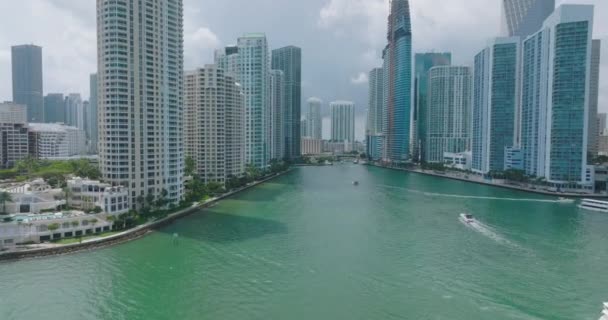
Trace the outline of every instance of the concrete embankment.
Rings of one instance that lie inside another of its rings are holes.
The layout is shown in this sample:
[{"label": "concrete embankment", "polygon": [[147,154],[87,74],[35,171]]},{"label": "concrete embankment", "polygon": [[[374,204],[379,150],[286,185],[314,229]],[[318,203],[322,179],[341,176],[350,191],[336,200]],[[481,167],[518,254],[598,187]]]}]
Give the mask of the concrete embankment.
[{"label": "concrete embankment", "polygon": [[214,205],[219,201],[251,188],[271,180],[289,172],[290,170],[271,176],[241,188],[211,199],[203,203],[194,205],[171,214],[164,218],[150,222],[111,236],[83,241],[82,243],[78,243],[65,245],[49,246],[50,247],[10,251],[0,253],[0,261],[25,259],[56,255],[69,254],[77,252],[86,251],[112,246],[141,238],[154,230],[168,225],[179,219],[183,218],[200,210]]}]

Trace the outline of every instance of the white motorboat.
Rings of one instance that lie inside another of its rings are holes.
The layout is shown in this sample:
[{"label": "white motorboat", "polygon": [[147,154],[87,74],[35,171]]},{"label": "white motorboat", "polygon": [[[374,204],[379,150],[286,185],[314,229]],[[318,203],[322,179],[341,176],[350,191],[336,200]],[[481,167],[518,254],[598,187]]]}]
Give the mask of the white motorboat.
[{"label": "white motorboat", "polygon": [[460,218],[463,222],[468,223],[472,223],[476,221],[473,215],[469,214],[462,213],[461,215],[460,213]]},{"label": "white motorboat", "polygon": [[592,211],[604,212],[608,212],[608,203],[607,201],[603,201],[591,199],[583,199],[580,205],[579,204],[579,208]]}]

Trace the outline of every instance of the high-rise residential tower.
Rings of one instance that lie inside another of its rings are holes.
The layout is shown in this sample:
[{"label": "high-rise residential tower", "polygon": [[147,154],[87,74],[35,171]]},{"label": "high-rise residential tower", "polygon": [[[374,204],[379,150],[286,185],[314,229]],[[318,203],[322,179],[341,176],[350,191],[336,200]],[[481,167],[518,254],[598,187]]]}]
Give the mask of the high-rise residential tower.
[{"label": "high-rise residential tower", "polygon": [[472,79],[472,72],[470,67],[452,66],[438,66],[430,69],[428,76],[428,107],[426,143],[427,149],[424,160],[430,163],[442,163],[444,159],[444,152],[459,153],[467,151],[469,146],[471,115]]},{"label": "high-rise residential tower", "polygon": [[505,149],[516,145],[518,138],[519,115],[520,69],[520,60],[521,46],[519,37],[499,38],[492,41],[489,46],[475,56],[474,71],[472,141],[472,169],[476,172],[486,174],[490,172],[505,170]]},{"label": "high-rise residential tower", "polygon": [[451,65],[451,53],[420,53],[415,55],[414,93],[414,105],[413,118],[415,131],[414,129],[412,133],[413,146],[412,155],[416,161],[423,160],[426,147],[427,120],[428,110],[428,73],[430,69],[436,66],[442,66]]},{"label": "high-rise residential tower", "polygon": [[135,208],[142,207],[146,198],[163,199],[175,204],[184,197],[183,97],[183,0],[123,0],[117,1],[97,0],[98,79],[99,137],[99,160],[103,178],[115,185],[122,185],[129,188],[131,205]]},{"label": "high-rise residential tower", "polygon": [[280,70],[284,73],[285,85],[285,120],[284,124],[285,140],[285,157],[288,159],[296,159],[300,157],[300,142],[301,99],[301,64],[302,54],[300,48],[293,46],[289,46],[272,50],[272,69],[276,70]]},{"label": "high-rise residential tower", "polygon": [[44,101],[45,109],[44,107],[45,115],[45,123],[66,123],[65,104],[64,95],[60,93],[50,93],[44,97]]},{"label": "high-rise residential tower", "polygon": [[596,156],[598,152],[598,136],[599,138],[598,120],[599,87],[601,52],[601,40],[593,40],[591,52],[590,81],[589,111],[588,116],[588,151],[592,156]]},{"label": "high-rise residential tower", "polygon": [[355,108],[354,103],[349,101],[336,101],[330,103],[331,123],[331,141],[354,143],[355,139],[355,114],[354,116]]},{"label": "high-rise residential tower", "polygon": [[205,183],[214,182],[225,183],[232,176],[240,176],[245,170],[244,153],[245,135],[244,128],[244,98],[241,91],[240,85],[235,82],[235,78],[214,65],[206,65],[206,67],[185,73],[184,113],[187,115],[184,120],[185,153],[194,160],[196,174]]},{"label": "high-rise residential tower", "polygon": [[260,168],[266,167],[269,163],[271,154],[270,95],[270,59],[267,41],[265,34],[259,33],[252,33],[244,35],[238,39],[237,68],[237,78],[242,87],[245,96],[246,116],[245,131],[246,129],[246,162]]},{"label": "high-rise residential tower", "polygon": [[87,113],[87,125],[88,133],[87,133],[90,143],[90,152],[96,155],[98,148],[98,138],[99,134],[98,127],[98,100],[97,85],[98,81],[97,74],[90,74],[90,89],[89,110]]},{"label": "high-rise residential tower", "polygon": [[539,30],[543,24],[544,20],[552,13],[555,8],[555,0],[502,0],[502,10],[503,30],[504,36],[510,37],[517,36],[523,39]]},{"label": "high-rise residential tower", "polygon": [[43,80],[42,59],[42,48],[34,45],[20,45],[12,47],[12,78],[13,102],[27,106],[27,113],[28,121],[33,122],[44,122]]},{"label": "high-rise residential tower", "polygon": [[29,138],[28,133],[27,110],[26,106],[8,102],[0,103],[0,168],[8,168],[14,165],[18,161],[28,157],[29,153]]},{"label": "high-rise residential tower", "polygon": [[382,156],[383,140],[383,125],[385,108],[384,69],[382,68],[374,68],[369,73],[369,99],[366,128],[366,151],[369,157],[375,160],[380,160]]},{"label": "high-rise residential tower", "polygon": [[321,107],[323,102],[320,98],[312,97],[307,100],[308,109],[306,115],[306,124],[307,128],[305,136],[309,138],[316,139],[322,139],[322,120]]},{"label": "high-rise residential tower", "polygon": [[386,91],[386,107],[385,124],[383,128],[385,142],[383,159],[390,162],[403,162],[409,160],[409,153],[411,118],[411,112],[412,52],[412,39],[409,0],[392,0],[388,22],[388,43],[383,53]]},{"label": "high-rise residential tower", "polygon": [[285,75],[283,71],[279,70],[271,70],[270,75],[270,87],[271,119],[270,123],[271,127],[271,159],[280,160],[286,158],[285,150],[286,144],[286,128],[285,124],[287,115],[286,107],[285,84]]},{"label": "high-rise residential tower", "polygon": [[522,147],[524,151],[524,166],[527,174],[538,177],[558,186],[584,182],[586,177],[589,107],[591,96],[592,35],[593,23],[593,6],[585,5],[562,5],[547,19],[540,30],[524,41],[523,48],[522,131]]},{"label": "high-rise residential tower", "polygon": [[76,127],[81,130],[85,131],[85,114],[84,103],[79,93],[73,93],[68,95],[65,99],[66,120],[66,124],[70,126]]}]

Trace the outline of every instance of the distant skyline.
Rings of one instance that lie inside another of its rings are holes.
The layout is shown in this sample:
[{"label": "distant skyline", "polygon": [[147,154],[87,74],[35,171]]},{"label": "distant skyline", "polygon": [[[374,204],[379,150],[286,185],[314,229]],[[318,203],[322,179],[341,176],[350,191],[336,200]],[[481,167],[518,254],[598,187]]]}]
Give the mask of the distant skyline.
[{"label": "distant skyline", "polygon": [[[367,73],[373,68],[381,65],[381,51],[386,43],[388,0],[318,0],[296,1],[250,0],[217,1],[209,0],[184,0],[185,31],[185,68],[191,69],[213,62],[213,50],[236,42],[236,38],[245,32],[266,32],[271,49],[293,44],[302,48],[302,103],[314,95],[324,101],[351,100],[357,105],[356,136],[359,141],[364,136],[368,89]],[[44,94],[80,92],[85,100],[89,98],[89,74],[96,72],[96,31],[95,0],[23,0],[0,2],[0,10],[19,14],[5,15],[3,24],[11,27],[0,30],[0,101],[12,100],[11,67],[11,46],[32,43],[43,47]],[[472,65],[474,54],[483,48],[489,39],[500,34],[502,0],[411,0],[413,40],[414,52],[452,52],[454,64]],[[608,0],[559,0],[555,3],[595,4],[596,14],[594,37],[603,41],[600,83],[600,112],[608,112]],[[328,119],[324,118],[324,137],[329,137]],[[323,114],[327,117],[330,111],[327,102],[323,107]],[[252,11],[260,13],[251,16]]]}]

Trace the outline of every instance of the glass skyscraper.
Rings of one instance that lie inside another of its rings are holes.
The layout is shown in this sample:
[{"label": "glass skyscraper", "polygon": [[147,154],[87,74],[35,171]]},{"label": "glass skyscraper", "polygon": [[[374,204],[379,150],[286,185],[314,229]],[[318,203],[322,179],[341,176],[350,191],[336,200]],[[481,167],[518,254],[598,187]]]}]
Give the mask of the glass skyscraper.
[{"label": "glass skyscraper", "polygon": [[415,55],[414,97],[414,108],[413,117],[415,130],[413,130],[413,135],[412,139],[414,143],[412,145],[414,149],[412,152],[414,159],[419,160],[424,159],[425,144],[426,140],[428,105],[427,107],[428,91],[428,73],[431,68],[437,66],[451,65],[451,53],[420,53]]},{"label": "glass skyscraper", "polygon": [[484,174],[495,171],[504,171],[505,157],[505,148],[515,146],[517,139],[519,100],[520,39],[516,37],[510,38],[497,38],[487,47],[475,56],[474,67],[473,111],[472,166],[473,171]]},{"label": "glass skyscraper", "polygon": [[28,122],[44,122],[44,112],[43,107],[44,103],[43,92],[42,50],[41,47],[33,45],[21,45],[12,47],[12,78],[13,102],[27,106],[27,116]]},{"label": "glass skyscraper", "polygon": [[470,112],[472,83],[471,67],[457,66],[438,66],[430,69],[428,77],[428,109],[426,143],[425,162],[434,163],[442,163],[444,159],[444,152],[458,153],[467,151],[469,146],[471,114]]},{"label": "glass skyscraper", "polygon": [[295,159],[300,157],[300,148],[301,130],[300,126],[301,114],[301,58],[302,54],[300,48],[293,46],[286,47],[272,50],[272,70],[280,70],[284,73],[285,89],[284,127],[285,143],[285,157],[289,159]]},{"label": "glass skyscraper", "polygon": [[590,80],[593,16],[593,6],[585,5],[562,5],[545,21],[543,28],[524,42],[524,57],[522,107],[522,146],[524,150],[524,164],[527,174],[543,178],[556,185],[560,185],[584,182],[586,178],[589,103],[590,99]]},{"label": "glass skyscraper", "polygon": [[411,118],[412,46],[412,39],[409,0],[392,0],[388,22],[388,44],[383,53],[386,93],[386,111],[384,117],[385,121],[383,130],[385,140],[384,153],[383,157],[386,162],[403,162],[408,160],[410,155],[409,148],[410,140]]},{"label": "glass skyscraper", "polygon": [[542,26],[544,21],[553,11],[555,7],[555,0],[502,0],[503,4],[503,17],[502,15],[504,32],[505,36],[517,36],[523,39],[539,30]]},{"label": "glass skyscraper", "polygon": [[380,160],[382,156],[383,126],[383,117],[385,102],[384,91],[384,72],[383,68],[375,68],[369,72],[369,102],[367,115],[366,134],[366,151],[369,157],[375,160]]},{"label": "glass skyscraper", "polygon": [[60,93],[50,93],[44,97],[45,113],[45,123],[66,123],[66,108],[65,104],[64,95]]}]

